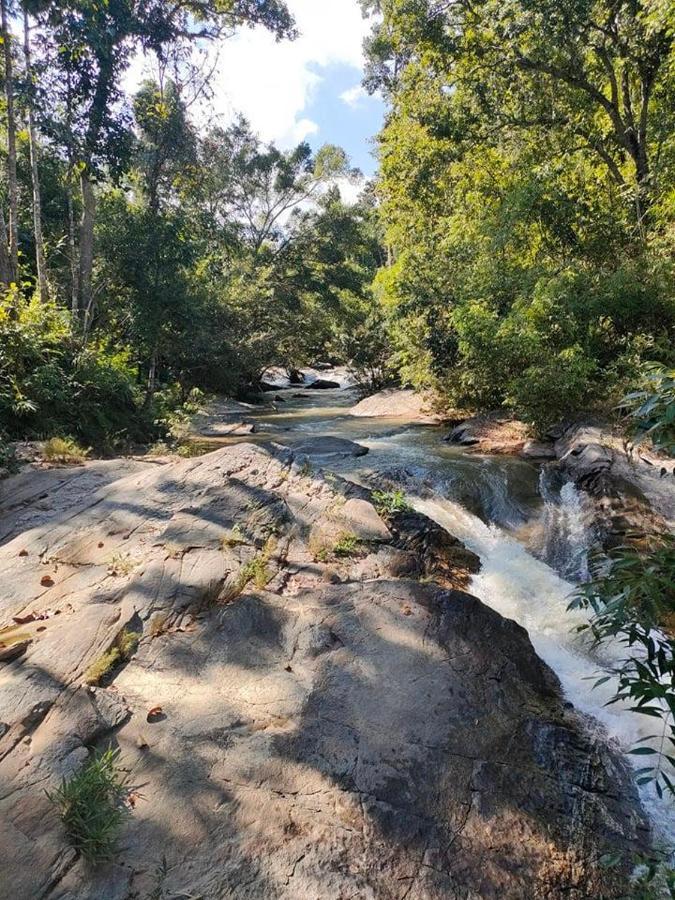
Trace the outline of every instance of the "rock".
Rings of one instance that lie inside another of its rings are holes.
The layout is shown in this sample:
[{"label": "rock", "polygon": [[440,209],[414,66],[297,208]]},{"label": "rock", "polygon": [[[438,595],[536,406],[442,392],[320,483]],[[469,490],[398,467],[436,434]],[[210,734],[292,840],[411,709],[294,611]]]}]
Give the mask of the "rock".
[{"label": "rock", "polygon": [[255,424],[243,422],[232,422],[215,420],[201,425],[198,432],[199,436],[204,437],[225,437],[244,436],[256,433],[257,429]]},{"label": "rock", "polygon": [[341,388],[341,384],[339,382],[321,378],[317,378],[316,380],[307,385],[307,389],[318,390],[337,389]]},{"label": "rock", "polygon": [[368,454],[368,448],[347,439],[323,436],[306,439],[292,446],[295,453],[311,457],[338,456],[348,456],[359,457]]},{"label": "rock", "polygon": [[548,460],[556,458],[556,453],[553,445],[534,441],[527,441],[520,452],[520,456],[526,459],[535,459]]},{"label": "rock", "polygon": [[262,392],[266,393],[277,392],[284,388],[277,384],[273,384],[269,382],[263,381],[259,381],[259,388]]},{"label": "rock", "polygon": [[518,454],[522,455],[526,444],[534,445],[529,439],[529,428],[525,423],[507,418],[499,413],[490,413],[467,419],[456,425],[444,439],[446,442],[473,448],[480,453],[506,454]]},{"label": "rock", "polygon": [[628,453],[623,441],[609,430],[598,426],[584,426],[576,425],[567,429],[554,445],[560,469],[564,476],[575,483],[592,500],[595,522],[595,531],[603,547],[608,550],[629,542],[636,542],[636,535],[640,535],[639,543],[650,536],[667,533],[675,527],[675,480],[661,478],[660,469],[665,466],[668,471],[673,471],[674,461],[649,452],[643,457]]},{"label": "rock", "polygon": [[393,389],[387,389],[362,400],[350,410],[350,415],[357,417],[370,417],[403,419],[411,423],[423,425],[435,425],[442,421],[441,417],[429,411],[430,399],[411,390]]},{"label": "rock", "polygon": [[395,542],[398,547],[413,554],[418,562],[418,577],[430,577],[447,587],[464,589],[468,586],[472,575],[480,571],[480,558],[436,523],[416,511],[411,510],[396,513],[388,517],[388,525],[395,537]]},{"label": "rock", "polygon": [[340,518],[347,528],[361,540],[368,542],[386,542],[391,540],[392,536],[390,531],[382,520],[372,504],[365,500],[359,499],[350,499],[345,504],[340,513]]},{"label": "rock", "polygon": [[[621,759],[567,707],[555,677],[536,654],[525,631],[464,592],[442,586],[469,577],[478,560],[450,535],[418,513],[399,513],[388,522],[392,540],[358,487],[308,473],[288,449],[241,443],[204,456],[151,467],[90,492],[66,517],[30,528],[0,548],[1,622],[44,607],[30,560],[41,556],[55,564],[49,607],[61,613],[45,619],[23,656],[3,666],[0,684],[0,894],[14,900],[95,900],[158,895],[290,900],[317,897],[426,900],[449,898],[617,898],[626,894],[622,869],[608,870],[595,862],[606,851],[631,856],[645,847],[646,832],[632,783]],[[114,861],[93,870],[74,854],[47,793],[84,763],[90,745],[105,747],[113,741],[140,791],[126,820]],[[381,534],[376,560],[360,570],[356,558],[317,564],[307,543],[312,529],[326,522],[359,524],[365,534]],[[114,672],[106,689],[81,687],[84,672],[127,629],[143,633],[131,660]],[[125,555],[139,564],[124,576],[110,577],[108,559]],[[421,574],[434,571],[435,584],[414,580],[416,566]]]},{"label": "rock", "polygon": [[302,385],[305,381],[305,377],[304,373],[299,370],[295,369],[291,369],[289,373],[289,381],[291,385]]},{"label": "rock", "polygon": [[311,368],[317,371],[328,371],[334,368],[333,364],[326,362],[316,362],[312,364]]}]

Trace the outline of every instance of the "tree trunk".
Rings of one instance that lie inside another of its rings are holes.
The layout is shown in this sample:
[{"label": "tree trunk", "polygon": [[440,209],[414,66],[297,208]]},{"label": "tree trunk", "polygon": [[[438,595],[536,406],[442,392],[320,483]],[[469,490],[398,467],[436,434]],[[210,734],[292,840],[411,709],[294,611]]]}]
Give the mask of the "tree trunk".
[{"label": "tree trunk", "polygon": [[38,148],[36,138],[33,108],[32,85],[32,73],[30,39],[30,28],[28,14],[24,9],[24,50],[26,70],[29,87],[27,102],[28,111],[27,115],[33,200],[33,212],[36,261],[39,292],[41,303],[47,303],[49,295],[42,224],[42,216],[41,195],[38,162]]},{"label": "tree trunk", "polygon": [[92,294],[92,284],[94,249],[94,232],[96,209],[96,199],[94,189],[88,169],[84,168],[80,178],[83,205],[80,230],[79,290],[79,309],[84,310],[91,308]]},{"label": "tree trunk", "polygon": [[16,128],[14,100],[13,65],[11,46],[11,35],[9,30],[7,0],[0,0],[0,14],[2,30],[5,71],[5,93],[7,112],[7,169],[10,207],[9,238],[10,280],[16,282],[18,275],[18,195],[16,145]]},{"label": "tree trunk", "polygon": [[4,213],[0,204],[0,282],[9,288],[11,282],[10,261],[8,250],[8,244],[6,223]]},{"label": "tree trunk", "polygon": [[151,356],[145,397],[143,407],[145,410],[149,409],[153,401],[156,390],[157,360],[158,360],[158,349],[156,345]]},{"label": "tree trunk", "polygon": [[76,232],[72,185],[70,180],[72,172],[68,179],[66,192],[67,198],[69,261],[71,277],[71,311],[74,322],[79,318],[79,266],[78,262]]}]

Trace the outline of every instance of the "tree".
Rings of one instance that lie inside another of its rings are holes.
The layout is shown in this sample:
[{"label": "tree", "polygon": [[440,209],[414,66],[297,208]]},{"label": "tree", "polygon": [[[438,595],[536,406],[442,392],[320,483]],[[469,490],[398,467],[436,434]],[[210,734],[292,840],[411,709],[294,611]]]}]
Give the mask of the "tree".
[{"label": "tree", "polygon": [[9,264],[6,283],[16,282],[18,275],[18,191],[17,168],[15,98],[13,51],[13,38],[9,24],[9,0],[0,0],[0,18],[1,22],[4,63],[4,81],[7,121],[7,169],[10,213],[9,220]]},{"label": "tree", "polygon": [[33,217],[37,274],[40,299],[45,302],[49,299],[44,241],[42,223],[42,208],[38,156],[38,142],[36,132],[33,102],[33,75],[31,59],[31,44],[29,14],[24,8],[24,55],[26,71],[27,89],[27,95],[26,102],[33,205]]},{"label": "tree", "polygon": [[120,106],[120,85],[134,49],[141,48],[162,58],[179,44],[226,35],[241,25],[262,24],[280,37],[294,36],[293,22],[282,0],[177,0],[173,3],[162,0],[71,0],[51,1],[42,5],[42,19],[49,34],[53,82],[62,101],[64,90],[68,92],[65,105],[70,117],[66,124],[69,144],[74,148],[74,163],[79,173],[82,201],[79,247],[79,309],[86,312],[91,307],[96,207],[95,182],[104,169],[114,169],[124,155],[119,152],[129,142],[124,139],[127,124]]}]

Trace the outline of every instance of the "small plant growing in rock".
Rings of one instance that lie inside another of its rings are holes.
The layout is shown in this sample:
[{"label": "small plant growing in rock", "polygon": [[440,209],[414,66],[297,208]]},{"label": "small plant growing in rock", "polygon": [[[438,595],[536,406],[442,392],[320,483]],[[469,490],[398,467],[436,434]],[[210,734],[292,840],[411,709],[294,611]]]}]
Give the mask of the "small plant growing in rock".
[{"label": "small plant growing in rock", "polygon": [[140,637],[138,633],[125,630],[120,633],[113,646],[94,661],[87,669],[84,676],[85,683],[92,686],[97,685],[119,665],[124,662],[128,661],[137,648]]},{"label": "small plant growing in rock", "polygon": [[108,573],[113,576],[118,577],[123,577],[131,574],[136,567],[138,562],[132,558],[129,554],[121,553],[114,553],[110,559],[108,566]]},{"label": "small plant growing in rock", "polygon": [[374,491],[372,494],[372,501],[379,514],[390,516],[398,513],[402,513],[412,511],[412,506],[408,503],[402,490],[397,490],[393,491]]},{"label": "small plant growing in rock", "polygon": [[90,451],[80,446],[76,441],[71,438],[54,437],[46,441],[42,449],[42,455],[45,461],[53,463],[64,464],[82,464],[88,456]]},{"label": "small plant growing in rock", "polygon": [[340,535],[333,549],[334,556],[341,558],[353,556],[357,552],[359,545],[359,539],[355,534],[345,532]]},{"label": "small plant growing in rock", "polygon": [[263,550],[250,561],[243,566],[239,574],[236,585],[236,592],[240,594],[251,581],[260,589],[264,589],[271,579],[273,574],[268,568],[268,564],[272,554],[276,548],[277,544],[276,538],[270,537],[266,542]]},{"label": "small plant growing in rock", "polygon": [[48,798],[57,808],[65,827],[68,837],[74,848],[93,864],[112,859],[122,826],[129,812],[125,802],[127,794],[126,779],[119,766],[119,751],[108,750],[102,753],[94,755],[78,773],[63,781],[57,790],[47,793]]},{"label": "small plant growing in rock", "polygon": [[235,524],[231,530],[222,538],[222,545],[223,549],[230,548],[246,543],[246,539],[239,524]]}]

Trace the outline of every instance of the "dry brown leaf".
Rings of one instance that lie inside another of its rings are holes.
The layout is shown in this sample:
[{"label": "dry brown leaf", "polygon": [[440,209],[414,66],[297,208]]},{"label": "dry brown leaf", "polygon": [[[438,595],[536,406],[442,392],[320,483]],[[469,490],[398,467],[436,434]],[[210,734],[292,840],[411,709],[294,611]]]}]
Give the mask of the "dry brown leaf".
[{"label": "dry brown leaf", "polygon": [[150,709],[147,714],[147,721],[150,722],[158,718],[163,715],[163,710],[161,706],[155,706]]},{"label": "dry brown leaf", "polygon": [[19,557],[26,557],[29,555],[27,550],[26,549],[22,549],[19,553]]},{"label": "dry brown leaf", "polygon": [[52,577],[48,575],[42,577],[40,582],[42,586],[47,587],[52,587],[55,583]]}]

